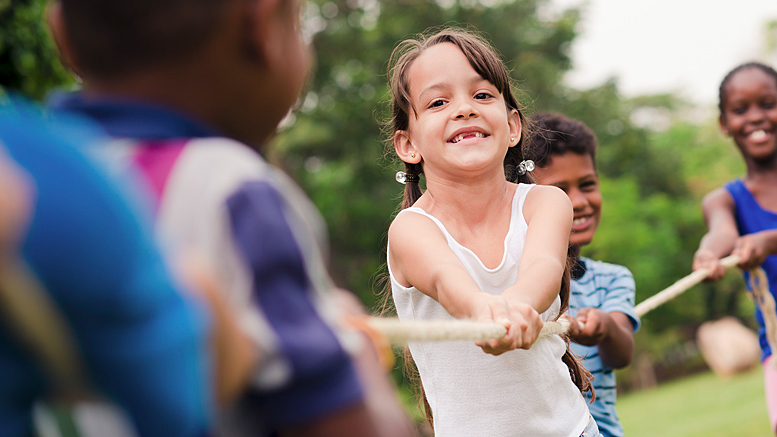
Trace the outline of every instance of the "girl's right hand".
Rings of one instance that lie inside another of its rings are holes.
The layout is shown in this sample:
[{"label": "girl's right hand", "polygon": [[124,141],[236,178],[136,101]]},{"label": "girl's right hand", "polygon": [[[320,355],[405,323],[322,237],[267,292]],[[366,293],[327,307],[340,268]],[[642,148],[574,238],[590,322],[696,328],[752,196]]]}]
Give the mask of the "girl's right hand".
[{"label": "girl's right hand", "polygon": [[738,266],[743,270],[750,270],[759,267],[765,262],[767,257],[773,254],[777,233],[771,230],[744,235],[737,239],[732,255],[737,255],[741,258]]},{"label": "girl's right hand", "polygon": [[476,342],[478,346],[482,348],[484,352],[494,355],[499,355],[507,351],[519,348],[528,349],[532,346],[539,336],[543,323],[538,312],[528,304],[516,302],[510,302],[502,296],[489,295],[484,293],[475,305],[473,316],[477,321],[498,323],[506,327],[507,333],[502,338]]},{"label": "girl's right hand", "polygon": [[700,249],[695,253],[693,263],[693,271],[695,271],[703,268],[709,270],[709,274],[704,281],[706,282],[717,281],[723,278],[726,272],[726,268],[720,264],[719,259],[711,250]]}]

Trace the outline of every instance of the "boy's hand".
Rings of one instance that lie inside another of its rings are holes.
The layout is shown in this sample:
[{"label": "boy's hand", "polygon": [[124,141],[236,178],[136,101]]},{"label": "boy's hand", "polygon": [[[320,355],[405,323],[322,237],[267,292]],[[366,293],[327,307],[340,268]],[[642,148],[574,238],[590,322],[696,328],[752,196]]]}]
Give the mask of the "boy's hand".
[{"label": "boy's hand", "polygon": [[502,296],[489,295],[484,293],[476,307],[476,313],[472,315],[477,321],[500,323],[507,328],[507,334],[502,338],[479,342],[475,343],[482,348],[484,352],[495,355],[499,355],[507,351],[519,348],[524,349],[529,349],[539,336],[543,323],[538,312],[528,304],[509,301]]},{"label": "boy's hand", "polygon": [[694,254],[693,271],[695,271],[703,268],[708,270],[710,272],[704,281],[707,282],[717,281],[723,278],[726,272],[726,268],[720,264],[719,259],[712,251],[701,249]]},{"label": "boy's hand", "polygon": [[590,308],[581,308],[577,314],[577,318],[573,318],[569,315],[565,315],[571,322],[568,330],[568,334],[573,341],[579,344],[587,346],[597,346],[607,336],[611,321],[609,314],[598,309]]}]

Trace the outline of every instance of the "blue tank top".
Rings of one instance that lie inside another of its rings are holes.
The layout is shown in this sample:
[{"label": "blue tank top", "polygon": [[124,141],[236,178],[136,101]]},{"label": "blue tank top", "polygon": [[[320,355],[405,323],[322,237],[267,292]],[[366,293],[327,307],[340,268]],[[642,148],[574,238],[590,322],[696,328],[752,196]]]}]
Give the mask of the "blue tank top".
[{"label": "blue tank top", "polygon": [[[737,179],[726,184],[725,188],[731,195],[735,201],[736,217],[737,225],[740,235],[750,234],[769,229],[777,229],[777,212],[767,210],[761,207],[740,179]],[[777,300],[777,254],[768,257],[762,266],[767,275],[771,293]],[[766,338],[763,316],[760,310],[757,306],[755,315],[759,325],[759,339],[762,350],[762,361],[770,356],[772,352]],[[749,287],[749,274],[745,272],[745,279]]]}]

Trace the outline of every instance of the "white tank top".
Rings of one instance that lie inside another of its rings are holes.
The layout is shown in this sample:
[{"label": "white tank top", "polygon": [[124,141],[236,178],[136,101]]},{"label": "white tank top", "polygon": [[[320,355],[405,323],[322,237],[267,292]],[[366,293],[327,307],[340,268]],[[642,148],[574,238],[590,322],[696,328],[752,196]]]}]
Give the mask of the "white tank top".
[{"label": "white tank top", "polygon": [[[561,359],[566,349],[564,341],[557,335],[537,341],[530,350],[513,350],[497,356],[486,354],[471,341],[425,342],[413,342],[408,345],[420,373],[422,384],[433,413],[435,437],[464,436],[503,437],[508,436],[555,437],[579,437],[589,421],[589,412],[583,397],[571,380],[568,368]],[[505,239],[503,260],[495,269],[488,269],[471,250],[459,244],[450,234],[439,220],[417,207],[407,208],[399,213],[416,213],[428,217],[440,228],[450,248],[462,262],[482,291],[494,295],[499,294],[516,282],[518,269],[528,227],[522,213],[526,195],[534,185],[519,184],[513,198],[509,230]],[[412,287],[407,288],[397,282],[389,266],[393,297],[399,318],[405,320],[452,319],[451,315],[435,300]],[[556,319],[560,308],[560,297],[556,298],[550,308],[540,316],[543,321]]]}]

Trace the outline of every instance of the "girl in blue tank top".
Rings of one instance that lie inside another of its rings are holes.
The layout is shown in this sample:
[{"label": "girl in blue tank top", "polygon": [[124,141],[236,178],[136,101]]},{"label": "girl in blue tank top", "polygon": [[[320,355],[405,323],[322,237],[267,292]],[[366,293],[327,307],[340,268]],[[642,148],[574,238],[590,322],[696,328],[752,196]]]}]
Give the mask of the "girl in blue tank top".
[{"label": "girl in blue tank top", "polygon": [[[694,258],[693,269],[708,268],[711,272],[708,279],[719,280],[726,272],[717,260],[729,254],[736,254],[741,258],[739,265],[744,271],[760,266],[766,271],[772,295],[777,296],[777,72],[770,67],[757,63],[748,63],[735,68],[722,81],[719,92],[720,125],[723,132],[734,140],[745,161],[747,170],[745,177],[730,182],[706,195],[702,204],[704,215],[709,231],[702,239]],[[772,353],[765,336],[763,315],[757,308],[756,315],[760,328],[759,332],[765,381],[766,400],[773,431],[777,433],[777,366],[769,365]]]}]

